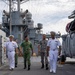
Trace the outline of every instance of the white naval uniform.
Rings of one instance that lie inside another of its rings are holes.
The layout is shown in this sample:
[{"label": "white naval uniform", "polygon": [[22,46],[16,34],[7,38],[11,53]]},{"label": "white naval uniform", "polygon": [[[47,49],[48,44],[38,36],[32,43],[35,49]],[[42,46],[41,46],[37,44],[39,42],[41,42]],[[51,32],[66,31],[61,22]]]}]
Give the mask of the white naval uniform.
[{"label": "white naval uniform", "polygon": [[55,37],[55,39],[50,39],[47,44],[47,46],[51,47],[50,48],[49,53],[50,67],[50,70],[54,72],[56,72],[57,61],[58,55],[58,46],[61,46],[60,41],[59,43],[59,39],[58,41]]},{"label": "white naval uniform", "polygon": [[10,42],[6,42],[5,46],[7,50],[8,60],[10,69],[14,68],[12,69],[14,69],[15,65],[15,48],[19,47],[18,46],[17,43],[13,41],[12,42],[8,41]]}]

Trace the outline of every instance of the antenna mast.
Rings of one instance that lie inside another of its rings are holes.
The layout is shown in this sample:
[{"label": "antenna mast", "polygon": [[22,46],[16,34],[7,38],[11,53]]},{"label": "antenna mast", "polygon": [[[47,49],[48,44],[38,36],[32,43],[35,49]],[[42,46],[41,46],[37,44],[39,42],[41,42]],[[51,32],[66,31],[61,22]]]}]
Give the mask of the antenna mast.
[{"label": "antenna mast", "polygon": [[9,0],[9,7],[10,19],[10,36],[12,33],[12,28],[11,21],[12,21],[11,17],[11,13],[12,7],[11,9],[12,4],[12,0]]}]

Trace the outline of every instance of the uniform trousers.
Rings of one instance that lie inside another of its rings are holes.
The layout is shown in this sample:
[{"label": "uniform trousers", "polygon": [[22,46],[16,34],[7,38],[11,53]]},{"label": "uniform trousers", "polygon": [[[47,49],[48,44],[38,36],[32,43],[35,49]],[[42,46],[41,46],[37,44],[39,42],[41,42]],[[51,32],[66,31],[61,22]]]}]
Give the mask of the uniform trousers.
[{"label": "uniform trousers", "polygon": [[58,54],[58,50],[52,51],[54,50],[50,50],[49,53],[50,65],[50,70],[51,70],[55,72],[56,72],[57,62]]},{"label": "uniform trousers", "polygon": [[41,63],[44,64],[44,57],[45,59],[45,64],[48,64],[47,53],[45,52],[41,52]]},{"label": "uniform trousers", "polygon": [[30,53],[24,53],[23,58],[24,56],[24,66],[25,66],[27,62],[27,65],[31,65],[30,61],[30,57],[31,57]]},{"label": "uniform trousers", "polygon": [[8,60],[10,69],[11,69],[15,67],[15,51],[8,51]]}]

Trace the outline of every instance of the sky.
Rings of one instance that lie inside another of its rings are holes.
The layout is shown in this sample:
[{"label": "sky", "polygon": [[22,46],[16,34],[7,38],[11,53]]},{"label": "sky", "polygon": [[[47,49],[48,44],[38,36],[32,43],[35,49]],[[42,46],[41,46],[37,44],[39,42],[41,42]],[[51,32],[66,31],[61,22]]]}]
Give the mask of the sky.
[{"label": "sky", "polygon": [[[38,25],[36,24],[38,23],[42,23],[43,25],[43,30],[42,28],[43,32],[44,33],[49,33],[51,31],[55,31],[56,32],[60,31],[62,33],[60,34],[65,34],[66,33],[65,28],[68,22],[72,21],[74,19],[68,19],[68,17],[71,13],[74,9],[75,11],[75,0],[31,0],[23,4],[21,4],[21,7],[23,10],[24,11],[27,9],[31,12],[33,16],[32,17],[33,21],[34,19],[34,26]],[[1,6],[0,11],[0,21],[1,23],[1,19],[2,11],[3,9],[8,10],[8,4],[7,6],[4,2],[0,1],[0,8]]]}]

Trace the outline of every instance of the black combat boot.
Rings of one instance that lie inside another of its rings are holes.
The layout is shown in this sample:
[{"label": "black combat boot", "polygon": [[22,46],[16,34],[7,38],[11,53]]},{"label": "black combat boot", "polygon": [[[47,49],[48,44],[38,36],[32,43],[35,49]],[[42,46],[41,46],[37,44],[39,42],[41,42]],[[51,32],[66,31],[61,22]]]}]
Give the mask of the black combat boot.
[{"label": "black combat boot", "polygon": [[50,69],[48,68],[48,64],[46,64],[46,70]]},{"label": "black combat boot", "polygon": [[26,62],[24,65],[24,69],[26,69]]},{"label": "black combat boot", "polygon": [[24,69],[26,69],[27,68],[26,63],[26,59],[24,62]]},{"label": "black combat boot", "polygon": [[43,63],[41,69],[43,69],[44,68],[44,64]]},{"label": "black combat boot", "polygon": [[26,60],[24,63],[24,69],[26,69]]},{"label": "black combat boot", "polygon": [[30,65],[28,65],[28,72],[30,69]]},{"label": "black combat boot", "polygon": [[17,67],[17,63],[15,63],[15,67]]}]

